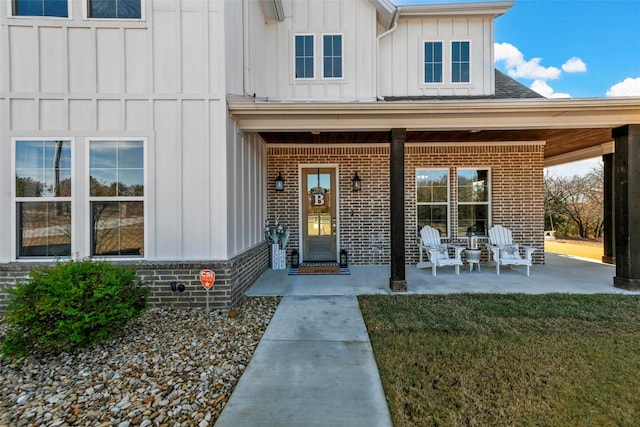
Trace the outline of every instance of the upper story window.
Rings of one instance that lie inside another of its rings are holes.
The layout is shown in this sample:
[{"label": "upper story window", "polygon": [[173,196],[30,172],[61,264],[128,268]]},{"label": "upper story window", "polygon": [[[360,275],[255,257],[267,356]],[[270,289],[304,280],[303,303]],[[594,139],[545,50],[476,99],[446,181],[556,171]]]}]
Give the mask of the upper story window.
[{"label": "upper story window", "polygon": [[443,80],[443,76],[442,71],[443,67],[442,42],[424,42],[424,83],[441,83]]},{"label": "upper story window", "polygon": [[422,169],[416,171],[416,203],[418,231],[426,225],[428,225],[439,230],[442,236],[448,236],[449,224],[449,169]]},{"label": "upper story window", "polygon": [[91,256],[143,256],[144,249],[144,142],[137,140],[121,140],[119,141],[90,141],[89,154],[89,171],[91,226]]},{"label": "upper story window", "polygon": [[18,140],[15,144],[15,200],[17,235],[17,257],[58,257],[71,255],[71,192],[72,184],[71,151],[71,140]]},{"label": "upper story window", "polygon": [[490,192],[489,169],[458,169],[458,235],[463,236],[472,231],[477,235],[486,237],[489,224]]},{"label": "upper story window", "polygon": [[452,79],[452,83],[466,83],[470,82],[470,42],[466,41],[454,41],[452,44],[452,61],[451,65]]},{"label": "upper story window", "polygon": [[295,35],[295,78],[300,79],[310,79],[314,78],[314,35]]},{"label": "upper story window", "polygon": [[141,0],[88,0],[88,18],[104,18],[127,19],[141,19]]},{"label": "upper story window", "polygon": [[12,0],[13,6],[13,16],[35,16],[58,17],[68,17],[68,0]]},{"label": "upper story window", "polygon": [[323,78],[342,78],[343,76],[342,35],[336,34],[330,34],[326,35],[323,35]]}]

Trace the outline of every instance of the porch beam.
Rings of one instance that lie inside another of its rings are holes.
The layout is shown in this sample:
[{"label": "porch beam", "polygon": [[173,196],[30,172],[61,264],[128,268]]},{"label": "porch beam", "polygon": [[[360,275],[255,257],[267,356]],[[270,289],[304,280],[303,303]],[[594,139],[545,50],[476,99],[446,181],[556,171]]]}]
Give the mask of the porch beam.
[{"label": "porch beam", "polygon": [[640,124],[622,126],[612,131],[615,142],[615,218],[616,232],[615,241],[616,273],[613,286],[628,290],[640,290]]},{"label": "porch beam", "polygon": [[602,258],[602,262],[610,264],[615,264],[615,203],[614,197],[615,193],[614,183],[615,183],[614,175],[615,171],[614,166],[614,154],[610,153],[602,156],[604,167],[603,190],[603,223],[604,253]]},{"label": "porch beam", "polygon": [[404,194],[404,145],[406,138],[406,129],[392,129],[390,135],[391,140],[390,155],[390,259],[391,268],[390,287],[393,292],[407,292],[407,284],[405,274],[405,230],[404,209],[405,205]]}]

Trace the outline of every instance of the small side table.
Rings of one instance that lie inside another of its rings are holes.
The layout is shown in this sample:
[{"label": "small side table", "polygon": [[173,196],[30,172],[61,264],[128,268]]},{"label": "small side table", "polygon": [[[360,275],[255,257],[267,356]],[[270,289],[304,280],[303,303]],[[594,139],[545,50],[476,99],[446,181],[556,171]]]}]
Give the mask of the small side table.
[{"label": "small side table", "polygon": [[481,250],[477,249],[465,248],[465,254],[466,262],[470,267],[470,272],[472,272],[475,264],[479,273],[481,271],[480,264]]}]

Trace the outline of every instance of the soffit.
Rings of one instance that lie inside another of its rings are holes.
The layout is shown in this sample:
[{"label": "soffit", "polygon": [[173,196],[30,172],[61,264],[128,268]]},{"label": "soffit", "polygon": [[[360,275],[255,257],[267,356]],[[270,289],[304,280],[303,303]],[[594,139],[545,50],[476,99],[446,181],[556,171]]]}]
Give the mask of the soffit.
[{"label": "soffit", "polygon": [[[407,131],[406,143],[476,143],[480,145],[497,142],[514,142],[545,141],[545,158],[551,158],[605,144],[611,141],[611,128],[597,128],[593,129],[551,129],[517,130],[450,131]],[[260,136],[269,144],[315,144],[319,145],[342,144],[370,144],[389,143],[389,132],[371,132],[363,131],[361,132],[322,132],[318,133],[304,132],[260,132]]]}]

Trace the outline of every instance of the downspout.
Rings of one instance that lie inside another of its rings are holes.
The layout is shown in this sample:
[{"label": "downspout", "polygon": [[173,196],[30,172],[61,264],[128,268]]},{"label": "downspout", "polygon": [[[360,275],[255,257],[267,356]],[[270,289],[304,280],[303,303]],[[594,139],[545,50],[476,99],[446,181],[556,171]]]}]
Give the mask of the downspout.
[{"label": "downspout", "polygon": [[249,75],[250,67],[248,66],[249,60],[249,51],[248,53],[249,46],[248,42],[249,38],[248,17],[248,13],[247,0],[242,0],[242,58],[243,63],[242,66],[243,71],[242,86],[244,96],[252,96],[247,93],[247,89],[249,85]]},{"label": "downspout", "polygon": [[384,97],[380,96],[380,40],[384,37],[392,33],[396,30],[398,20],[400,15],[398,6],[396,8],[393,17],[393,23],[391,28],[381,34],[377,37],[376,52],[377,71],[376,76],[376,98],[380,101],[384,100]]}]

